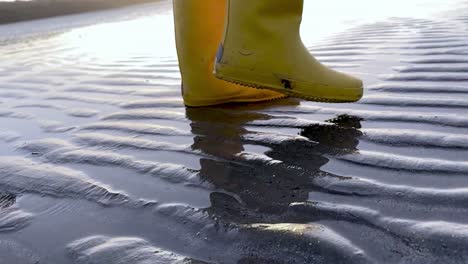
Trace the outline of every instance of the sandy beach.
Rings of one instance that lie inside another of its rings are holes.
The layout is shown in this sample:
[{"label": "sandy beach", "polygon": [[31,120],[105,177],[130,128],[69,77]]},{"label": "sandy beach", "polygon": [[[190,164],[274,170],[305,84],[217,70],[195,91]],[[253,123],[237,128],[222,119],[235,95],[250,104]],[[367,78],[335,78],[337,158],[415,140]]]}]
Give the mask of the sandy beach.
[{"label": "sandy beach", "polygon": [[440,0],[406,2],[399,0],[384,4],[367,1],[339,6],[335,0],[315,6],[306,1],[302,37],[312,53],[327,66],[361,77],[366,85],[363,101],[352,104],[328,104],[307,102],[290,98],[266,103],[186,109],[180,96],[181,82],[174,40],[171,1],[162,1],[110,10],[0,25],[0,258],[0,263],[17,264],[58,263],[62,264],[233,263],[249,264],[310,263],[443,263],[452,264],[465,263],[468,255],[468,1],[450,3]]}]

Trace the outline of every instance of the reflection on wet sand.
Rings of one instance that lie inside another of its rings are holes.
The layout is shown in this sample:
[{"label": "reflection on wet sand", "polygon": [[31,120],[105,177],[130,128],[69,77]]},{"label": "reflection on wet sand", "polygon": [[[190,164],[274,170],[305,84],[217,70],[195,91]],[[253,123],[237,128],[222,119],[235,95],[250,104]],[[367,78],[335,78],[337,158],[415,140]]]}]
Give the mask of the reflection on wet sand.
[{"label": "reflection on wet sand", "polygon": [[[310,191],[322,189],[314,183],[314,177],[322,177],[325,173],[319,169],[329,161],[326,155],[340,155],[352,153],[356,148],[361,133],[356,129],[360,127],[360,119],[349,116],[342,116],[330,121],[330,125],[313,125],[302,128],[300,135],[312,140],[307,145],[302,142],[285,140],[280,143],[265,144],[269,149],[265,154],[269,157],[283,162],[274,163],[248,159],[239,160],[239,153],[243,152],[245,144],[255,144],[246,141],[244,137],[247,133],[246,124],[256,120],[269,120],[271,116],[257,112],[253,112],[248,108],[186,108],[187,118],[191,120],[192,133],[196,135],[192,148],[220,158],[219,160],[204,158],[200,160],[201,169],[200,174],[201,179],[214,185],[220,191],[211,193],[211,207],[206,210],[227,222],[244,223],[279,223],[292,220],[287,214],[290,204],[308,201]],[[260,106],[256,105],[257,111]]]}]

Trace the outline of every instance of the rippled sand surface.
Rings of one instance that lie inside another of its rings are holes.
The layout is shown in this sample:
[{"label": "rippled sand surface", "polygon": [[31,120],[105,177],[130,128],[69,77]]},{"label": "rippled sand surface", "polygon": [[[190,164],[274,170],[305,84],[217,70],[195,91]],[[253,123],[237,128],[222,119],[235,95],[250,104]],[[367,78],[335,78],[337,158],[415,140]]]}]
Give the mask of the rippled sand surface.
[{"label": "rippled sand surface", "polygon": [[[173,38],[173,27],[170,2],[96,13],[57,18],[0,26],[0,263],[16,264],[43,263],[137,263],[466,263],[468,253],[468,4],[447,5],[444,1],[427,1],[413,12],[398,2],[381,8],[381,15],[353,10],[352,6],[334,9],[341,20],[330,18],[329,31],[318,25],[313,6],[308,3],[303,33],[312,53],[331,67],[360,76],[367,84],[366,97],[358,104],[319,104],[288,99],[265,104],[235,105],[207,108],[185,108],[180,97],[180,80]],[[325,19],[326,6],[319,19]],[[375,3],[368,10],[380,9]]]}]

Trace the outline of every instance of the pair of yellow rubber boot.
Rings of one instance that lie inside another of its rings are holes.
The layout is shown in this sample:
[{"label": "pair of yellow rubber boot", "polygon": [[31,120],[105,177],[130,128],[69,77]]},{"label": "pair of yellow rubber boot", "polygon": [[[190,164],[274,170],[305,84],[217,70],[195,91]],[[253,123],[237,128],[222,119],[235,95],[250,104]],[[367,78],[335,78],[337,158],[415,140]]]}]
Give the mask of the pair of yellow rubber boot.
[{"label": "pair of yellow rubber boot", "polygon": [[213,105],[234,102],[254,102],[278,99],[287,96],[291,96],[313,101],[332,102],[357,102],[362,96],[363,90],[361,81],[353,77],[332,70],[323,65],[312,56],[302,42],[299,33],[304,0],[173,0],[177,48],[182,79],[182,90],[185,104],[192,107]]}]

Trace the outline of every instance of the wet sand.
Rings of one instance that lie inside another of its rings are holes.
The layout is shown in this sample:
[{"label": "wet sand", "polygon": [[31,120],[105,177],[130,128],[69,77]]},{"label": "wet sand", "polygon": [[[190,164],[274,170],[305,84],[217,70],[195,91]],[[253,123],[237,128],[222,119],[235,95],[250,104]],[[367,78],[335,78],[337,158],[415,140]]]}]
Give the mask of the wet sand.
[{"label": "wet sand", "polygon": [[261,104],[233,105],[205,108],[185,108],[180,97],[180,77],[174,44],[170,1],[156,4],[0,26],[0,194],[0,263],[16,264],[43,263],[289,263],[464,263],[468,257],[468,20],[466,3],[453,6],[433,0],[435,8],[413,15],[400,7],[381,16],[361,14],[336,22],[336,29],[314,35],[310,29],[316,22],[311,15],[317,7],[307,6],[303,34],[312,53],[328,66],[360,76],[366,82],[366,94],[361,102],[354,104],[321,104],[288,99]]}]

